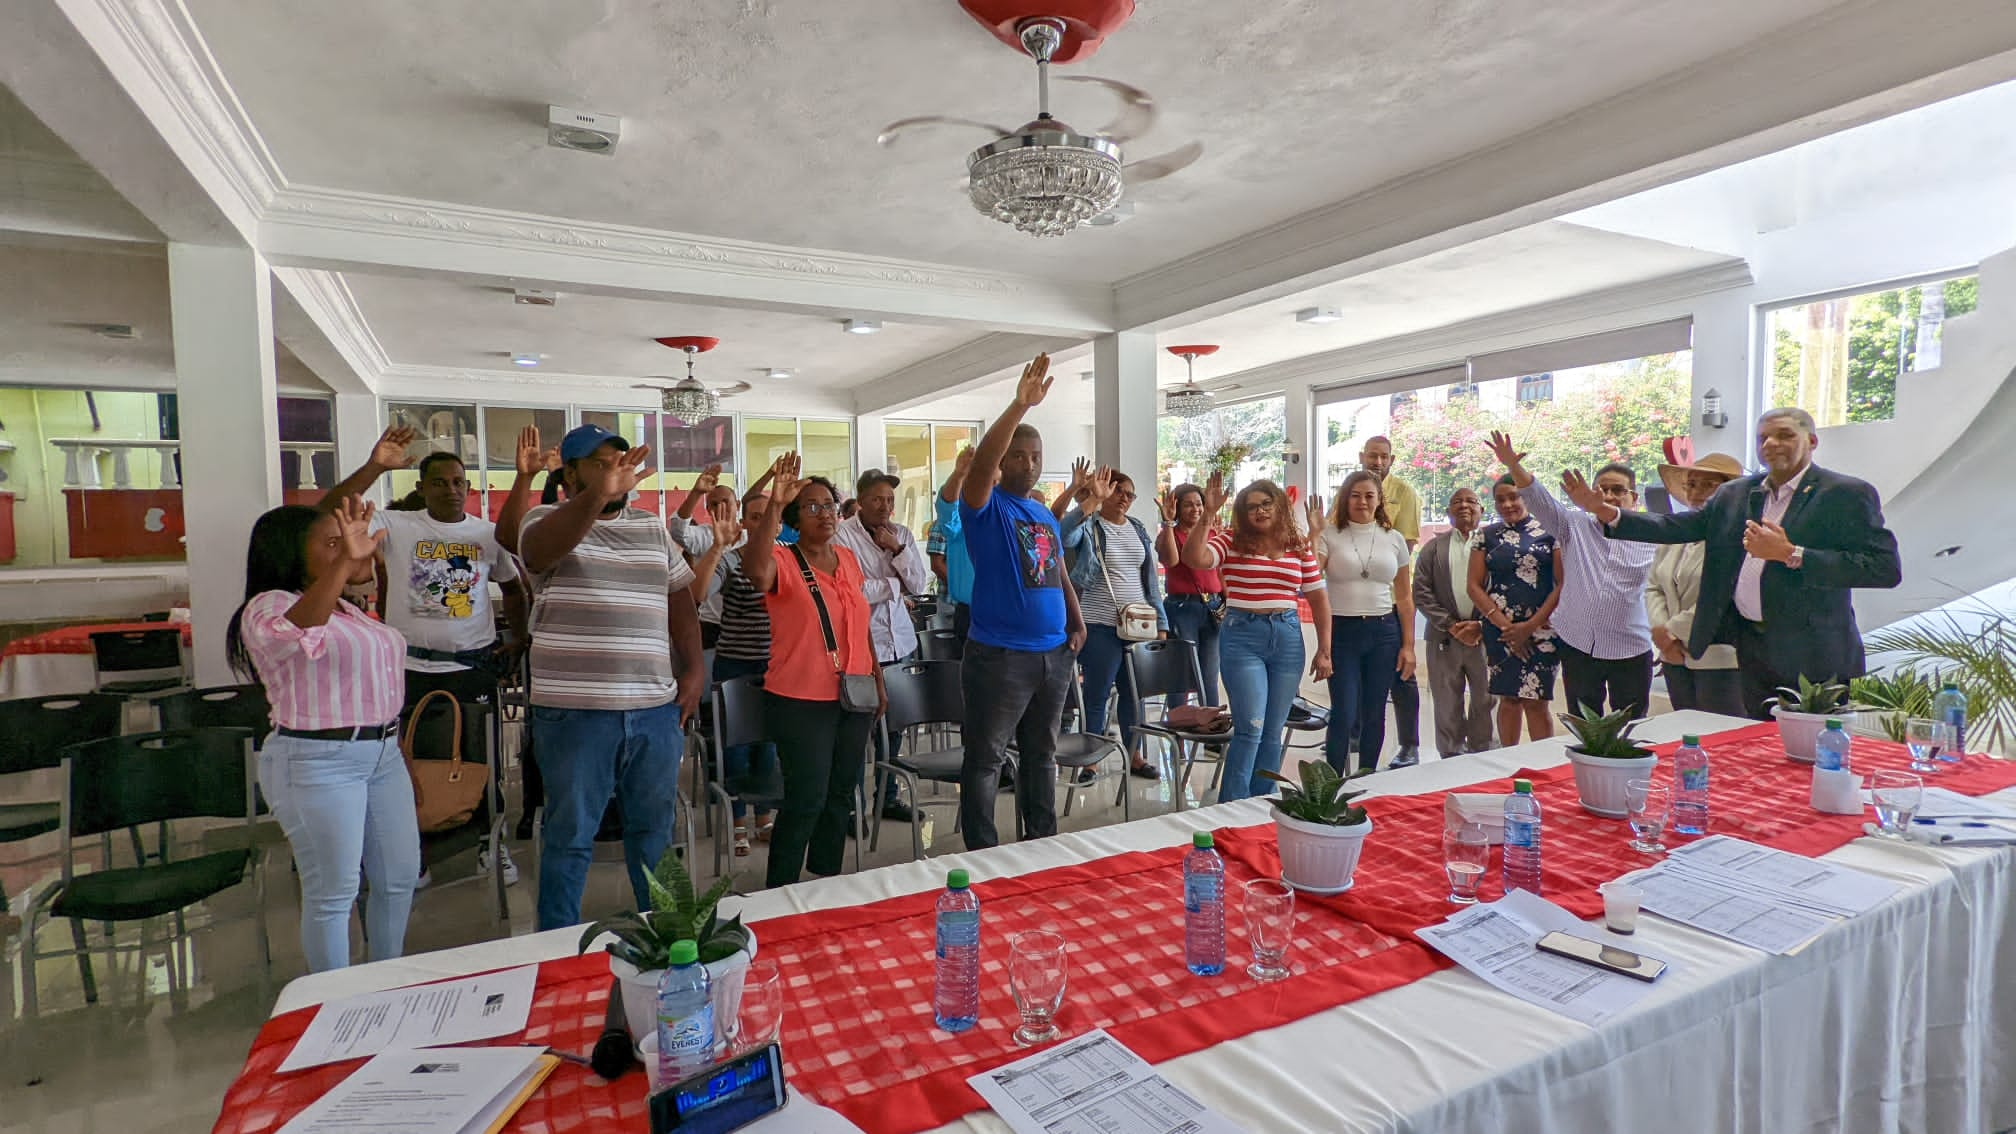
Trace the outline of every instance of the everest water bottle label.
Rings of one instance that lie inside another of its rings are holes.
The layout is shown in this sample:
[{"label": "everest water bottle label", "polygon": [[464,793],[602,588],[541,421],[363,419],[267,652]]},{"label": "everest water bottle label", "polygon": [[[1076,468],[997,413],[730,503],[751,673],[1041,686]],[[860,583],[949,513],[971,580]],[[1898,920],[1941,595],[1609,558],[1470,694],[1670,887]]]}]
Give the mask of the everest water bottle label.
[{"label": "everest water bottle label", "polygon": [[1505,819],[1505,842],[1509,845],[1528,847],[1536,845],[1538,833],[1538,824],[1527,818],[1509,818]]},{"label": "everest water bottle label", "polygon": [[979,911],[962,911],[954,910],[939,914],[937,921],[937,952],[939,957],[944,957],[948,949],[977,946],[979,942]]},{"label": "everest water bottle label", "polygon": [[1683,791],[1704,791],[1708,788],[1709,770],[1705,767],[1685,769],[1680,775],[1680,783]]},{"label": "everest water bottle label", "polygon": [[711,1002],[692,1013],[673,1022],[671,1038],[672,1053],[679,1056],[698,1055],[703,1062],[711,1060],[715,1036],[713,1008]]},{"label": "everest water bottle label", "polygon": [[1194,912],[1200,910],[1206,903],[1218,901],[1221,893],[1221,878],[1213,874],[1186,875],[1184,885],[1185,911]]}]

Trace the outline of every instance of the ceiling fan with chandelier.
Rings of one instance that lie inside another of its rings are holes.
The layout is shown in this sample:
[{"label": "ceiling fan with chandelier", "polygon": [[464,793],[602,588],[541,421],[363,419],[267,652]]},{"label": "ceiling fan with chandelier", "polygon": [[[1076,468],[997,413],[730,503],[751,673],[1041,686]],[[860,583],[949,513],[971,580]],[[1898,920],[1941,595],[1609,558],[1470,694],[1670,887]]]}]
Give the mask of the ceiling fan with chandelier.
[{"label": "ceiling fan with chandelier", "polygon": [[[1013,131],[973,119],[937,115],[904,118],[885,126],[877,137],[880,145],[891,145],[907,132],[922,127],[950,126],[987,130],[995,139],[968,154],[965,189],[975,210],[1035,236],[1058,236],[1085,224],[1108,223],[1127,188],[1169,176],[1194,163],[1204,153],[1202,144],[1194,141],[1166,153],[1124,164],[1122,147],[1150,130],[1157,117],[1156,103],[1146,91],[1120,81],[1092,76],[1064,76],[1063,81],[1095,84],[1113,92],[1122,102],[1121,116],[1092,134],[1082,134],[1049,112],[1050,66],[1054,60],[1083,57],[1097,41],[1074,22],[1056,15],[1028,15],[989,25],[999,38],[1015,43],[1037,63],[1039,115]],[[1094,30],[1104,34],[1132,12],[1131,0],[1123,12]],[[1069,0],[1042,0],[1051,8],[1065,6]],[[987,23],[971,2],[966,8]]]},{"label": "ceiling fan with chandelier", "polygon": [[671,336],[654,339],[660,345],[682,351],[686,354],[687,374],[683,379],[666,376],[653,376],[660,381],[639,383],[634,388],[661,390],[661,412],[690,427],[719,414],[721,399],[747,392],[753,387],[745,381],[722,387],[708,387],[693,374],[697,354],[714,349],[719,343],[719,338],[702,336]]}]

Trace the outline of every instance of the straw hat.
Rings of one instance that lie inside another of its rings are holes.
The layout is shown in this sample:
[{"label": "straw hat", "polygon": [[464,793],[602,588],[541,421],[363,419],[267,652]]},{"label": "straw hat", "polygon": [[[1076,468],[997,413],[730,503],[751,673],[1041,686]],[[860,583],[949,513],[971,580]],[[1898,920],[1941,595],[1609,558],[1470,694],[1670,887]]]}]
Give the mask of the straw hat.
[{"label": "straw hat", "polygon": [[1657,470],[1663,484],[1671,496],[1677,501],[1685,502],[1684,482],[1689,471],[1705,471],[1718,476],[1725,482],[1744,475],[1744,470],[1737,459],[1722,453],[1712,453],[1698,459],[1690,466],[1686,466],[1662,463]]}]

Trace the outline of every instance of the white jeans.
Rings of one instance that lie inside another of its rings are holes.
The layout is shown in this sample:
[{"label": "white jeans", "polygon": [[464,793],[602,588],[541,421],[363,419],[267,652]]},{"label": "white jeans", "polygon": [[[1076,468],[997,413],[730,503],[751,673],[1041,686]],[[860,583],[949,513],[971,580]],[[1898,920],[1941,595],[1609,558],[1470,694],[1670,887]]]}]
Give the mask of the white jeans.
[{"label": "white jeans", "polygon": [[301,937],[308,970],[318,972],[349,965],[349,913],[359,893],[359,864],[371,887],[364,909],[370,961],[400,957],[420,866],[420,847],[413,792],[396,737],[358,741],[317,741],[274,734],[268,736],[259,755],[258,776],[261,788],[291,845],[302,891]]}]

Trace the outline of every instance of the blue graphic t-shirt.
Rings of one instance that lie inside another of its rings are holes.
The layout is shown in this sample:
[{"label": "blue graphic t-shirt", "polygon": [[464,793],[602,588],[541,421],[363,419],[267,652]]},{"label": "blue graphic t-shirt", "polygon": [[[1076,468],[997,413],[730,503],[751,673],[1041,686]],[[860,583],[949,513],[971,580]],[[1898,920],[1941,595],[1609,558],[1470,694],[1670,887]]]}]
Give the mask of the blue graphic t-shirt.
[{"label": "blue graphic t-shirt", "polygon": [[969,638],[987,645],[1026,652],[1045,652],[1064,645],[1066,614],[1062,544],[1058,525],[1046,505],[994,489],[986,506],[975,511],[961,499],[958,513],[973,574]]}]

